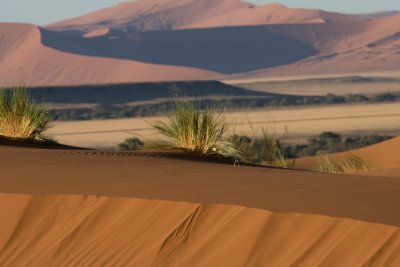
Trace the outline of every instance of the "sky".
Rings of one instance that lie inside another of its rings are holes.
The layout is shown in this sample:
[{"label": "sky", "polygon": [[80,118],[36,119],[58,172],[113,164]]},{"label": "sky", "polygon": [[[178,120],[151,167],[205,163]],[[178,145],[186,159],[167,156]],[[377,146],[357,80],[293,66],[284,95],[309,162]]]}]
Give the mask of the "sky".
[{"label": "sky", "polygon": [[[43,25],[69,18],[89,13],[89,12],[114,5],[123,2],[127,0],[0,0],[0,22],[20,22],[31,23],[39,25]],[[370,13],[379,11],[396,10],[400,10],[400,0],[272,0],[247,0],[256,4],[264,4],[277,2],[293,7],[315,8],[348,13]]]}]

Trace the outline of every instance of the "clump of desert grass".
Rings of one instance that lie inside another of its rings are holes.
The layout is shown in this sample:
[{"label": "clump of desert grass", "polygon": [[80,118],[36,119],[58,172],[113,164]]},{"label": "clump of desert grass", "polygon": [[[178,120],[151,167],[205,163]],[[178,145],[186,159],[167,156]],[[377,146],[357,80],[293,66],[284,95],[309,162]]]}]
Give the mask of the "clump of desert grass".
[{"label": "clump of desert grass", "polygon": [[261,128],[261,135],[256,133],[254,128],[250,123],[253,133],[253,137],[245,136],[240,136],[236,135],[231,138],[233,142],[241,152],[244,160],[251,163],[255,163],[265,165],[282,168],[294,168],[295,164],[295,159],[288,159],[288,158],[285,152],[285,149],[278,137],[275,131],[270,131],[265,128]]},{"label": "clump of desert grass", "polygon": [[51,120],[49,115],[46,109],[39,105],[30,98],[25,87],[17,87],[9,90],[0,89],[0,135],[8,138],[19,139],[40,140],[44,131],[45,131],[49,128]]},{"label": "clump of desert grass", "polygon": [[369,171],[373,169],[373,166],[369,162],[358,156],[354,155],[350,155],[340,160],[333,161],[327,156],[320,160],[316,166],[312,168],[313,171],[333,173],[342,173],[349,174],[359,172]]},{"label": "clump of desert grass", "polygon": [[167,122],[158,122],[152,125],[158,132],[166,138],[166,141],[161,142],[160,146],[165,149],[177,149],[192,152],[210,155],[214,154],[224,157],[237,159],[241,158],[240,153],[235,146],[226,136],[228,129],[224,110],[217,110],[211,107],[202,110],[192,102],[179,100],[176,100],[171,110]]}]

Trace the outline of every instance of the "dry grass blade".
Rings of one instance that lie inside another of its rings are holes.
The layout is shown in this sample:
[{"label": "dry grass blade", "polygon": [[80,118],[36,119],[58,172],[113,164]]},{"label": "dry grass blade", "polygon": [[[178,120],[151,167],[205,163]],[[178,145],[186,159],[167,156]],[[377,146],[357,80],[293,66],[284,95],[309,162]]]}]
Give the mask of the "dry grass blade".
[{"label": "dry grass blade", "polygon": [[336,162],[334,162],[327,157],[326,157],[318,162],[318,165],[311,169],[314,171],[334,173],[344,173],[348,174],[358,172],[368,171],[372,169],[372,167],[370,163],[358,156],[352,155],[347,157]]}]

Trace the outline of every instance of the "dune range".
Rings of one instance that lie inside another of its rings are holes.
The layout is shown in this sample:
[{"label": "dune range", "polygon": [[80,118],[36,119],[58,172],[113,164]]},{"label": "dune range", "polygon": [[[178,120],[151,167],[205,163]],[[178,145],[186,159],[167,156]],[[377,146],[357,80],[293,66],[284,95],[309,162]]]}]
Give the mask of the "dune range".
[{"label": "dune range", "polygon": [[258,6],[236,0],[214,0],[206,1],[184,0],[141,0],[122,4],[84,16],[42,27],[31,25],[0,23],[0,85],[21,81],[30,86],[42,86],[155,81],[218,79],[248,79],[269,76],[362,72],[397,70],[400,63],[398,26],[400,22],[400,16],[396,13],[376,15],[349,15],[310,9],[293,9],[277,4]]},{"label": "dune range", "polygon": [[19,266],[28,264],[34,266],[182,266],[303,266],[397,266],[400,262],[400,218],[397,211],[400,207],[400,182],[399,178],[338,175],[245,166],[235,167],[231,165],[174,158],[169,153],[124,153],[76,150],[44,149],[0,146],[2,176],[0,180],[0,212],[7,214],[7,219],[1,221],[0,262],[1,266]]}]

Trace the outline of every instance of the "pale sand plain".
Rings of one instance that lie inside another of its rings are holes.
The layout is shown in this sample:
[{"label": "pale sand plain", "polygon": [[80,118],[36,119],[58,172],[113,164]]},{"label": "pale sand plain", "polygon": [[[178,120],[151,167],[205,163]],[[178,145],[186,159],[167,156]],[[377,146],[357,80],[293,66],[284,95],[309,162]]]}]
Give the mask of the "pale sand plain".
[{"label": "pale sand plain", "polygon": [[[288,143],[297,143],[306,142],[308,138],[315,136],[325,131],[337,132],[345,135],[379,133],[396,135],[400,133],[398,126],[400,119],[400,103],[387,103],[381,104],[334,105],[330,106],[297,107],[236,111],[227,113],[227,120],[230,124],[230,134],[246,134],[251,136],[260,135],[262,127],[276,134],[280,137],[284,137]],[[161,139],[150,125],[155,122],[165,120],[165,117],[148,117],[142,118],[63,122],[55,122],[53,127],[48,131],[48,135],[64,144],[84,147],[99,148],[113,148],[127,138],[138,137],[146,141]]]}]

